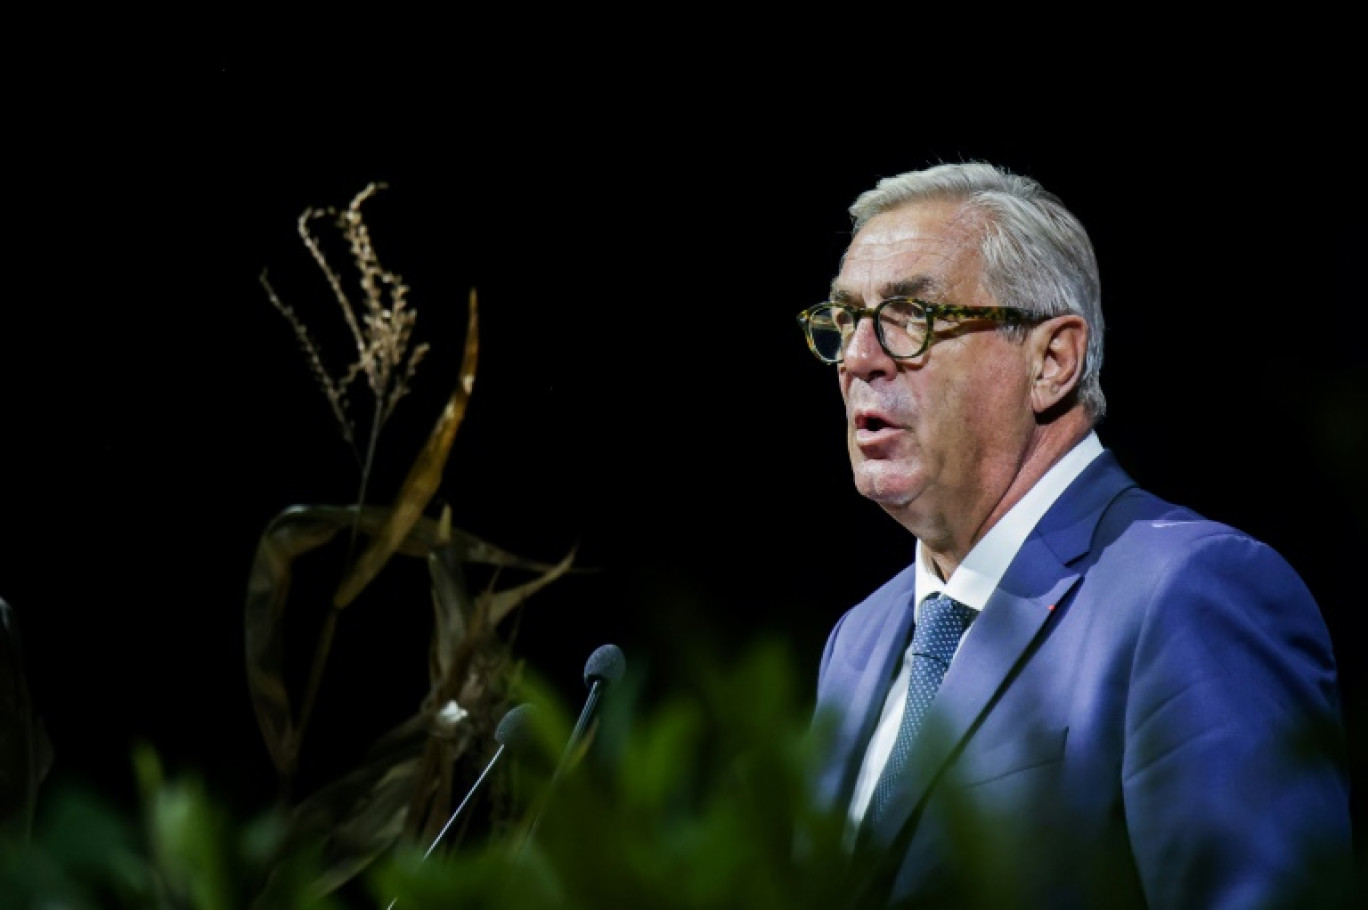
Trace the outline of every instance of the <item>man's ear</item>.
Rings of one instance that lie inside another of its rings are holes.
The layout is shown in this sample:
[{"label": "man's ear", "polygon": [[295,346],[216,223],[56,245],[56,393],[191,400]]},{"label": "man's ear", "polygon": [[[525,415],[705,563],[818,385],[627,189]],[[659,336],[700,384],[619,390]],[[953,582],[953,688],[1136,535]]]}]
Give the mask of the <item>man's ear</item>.
[{"label": "man's ear", "polygon": [[1075,314],[1066,314],[1049,318],[1031,329],[1030,343],[1033,347],[1033,381],[1031,395],[1033,410],[1039,415],[1052,411],[1068,398],[1080,382],[1086,354],[1088,331],[1086,320]]}]

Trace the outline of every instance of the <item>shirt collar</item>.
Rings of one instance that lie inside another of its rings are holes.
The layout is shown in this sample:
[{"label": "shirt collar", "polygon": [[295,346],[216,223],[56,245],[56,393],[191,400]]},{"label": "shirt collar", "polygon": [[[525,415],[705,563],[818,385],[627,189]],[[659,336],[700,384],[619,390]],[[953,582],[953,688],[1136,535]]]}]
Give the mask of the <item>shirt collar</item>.
[{"label": "shirt collar", "polygon": [[1069,485],[1103,450],[1096,432],[1091,431],[1047,471],[972,548],[949,579],[942,582],[918,540],[916,548],[915,593],[918,606],[930,594],[942,592],[977,611],[982,610],[1017,552],[1033,528]]}]

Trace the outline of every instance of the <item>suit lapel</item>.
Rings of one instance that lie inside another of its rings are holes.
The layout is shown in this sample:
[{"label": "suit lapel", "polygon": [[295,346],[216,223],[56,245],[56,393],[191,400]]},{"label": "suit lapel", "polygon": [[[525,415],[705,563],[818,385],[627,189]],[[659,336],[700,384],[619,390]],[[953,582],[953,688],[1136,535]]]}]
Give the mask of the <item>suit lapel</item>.
[{"label": "suit lapel", "polygon": [[847,705],[862,706],[862,710],[844,712],[831,767],[840,770],[841,779],[832,782],[829,791],[835,802],[842,805],[849,802],[866,747],[879,718],[889,688],[910,637],[914,613],[910,601],[915,595],[910,585],[890,593],[883,611],[883,618],[872,638],[872,650],[854,689],[849,693]]}]

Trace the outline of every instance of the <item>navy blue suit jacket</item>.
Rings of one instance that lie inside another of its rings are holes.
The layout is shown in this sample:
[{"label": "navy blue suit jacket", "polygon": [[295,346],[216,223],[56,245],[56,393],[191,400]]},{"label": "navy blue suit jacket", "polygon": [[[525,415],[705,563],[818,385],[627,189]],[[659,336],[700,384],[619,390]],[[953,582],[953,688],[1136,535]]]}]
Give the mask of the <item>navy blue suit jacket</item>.
[{"label": "navy blue suit jacket", "polygon": [[[1105,451],[1074,481],[1034,528],[962,643],[939,691],[891,811],[880,826],[862,832],[861,853],[878,859],[864,897],[867,905],[1221,908],[1275,905],[1347,871],[1352,859],[1347,771],[1335,659],[1319,608],[1302,580],[1279,554],[1246,534],[1163,501],[1140,488]],[[819,781],[819,796],[832,807],[844,807],[910,632],[914,569],[910,566],[842,616],[829,636],[820,667],[815,719],[834,722],[831,756]]]}]

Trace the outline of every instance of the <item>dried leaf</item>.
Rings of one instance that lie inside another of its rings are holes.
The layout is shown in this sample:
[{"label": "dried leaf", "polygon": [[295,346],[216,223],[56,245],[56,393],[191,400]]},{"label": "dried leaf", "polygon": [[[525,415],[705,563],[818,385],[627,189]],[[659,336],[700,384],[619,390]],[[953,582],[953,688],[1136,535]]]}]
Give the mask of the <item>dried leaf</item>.
[{"label": "dried leaf", "polygon": [[[327,543],[355,524],[366,534],[383,525],[385,511],[379,507],[310,506],[296,505],[283,510],[271,521],[259,539],[248,580],[245,613],[247,679],[254,710],[269,753],[278,772],[285,773],[294,766],[299,747],[291,701],[284,680],[284,617],[293,577],[293,564],[298,557]],[[429,521],[415,526],[414,532],[399,550],[407,555],[425,556],[435,536],[435,523]]]},{"label": "dried leaf", "polygon": [[441,541],[432,548],[427,559],[432,585],[432,597],[434,617],[434,630],[430,650],[429,678],[434,684],[448,677],[451,671],[451,661],[457,647],[466,637],[467,617],[475,608],[468,592],[464,568],[455,548],[451,545],[450,508],[443,509],[439,525]]},{"label": "dried leaf", "polygon": [[[374,534],[387,525],[387,509],[372,505],[359,510],[355,506],[295,505],[281,511],[268,525],[259,540],[248,580],[245,613],[247,681],[253,708],[269,754],[278,772],[284,774],[295,765],[300,745],[290,696],[285,683],[283,623],[291,586],[293,563],[299,556],[324,545],[355,524],[362,534]],[[428,559],[437,547],[443,567],[474,563],[539,572],[560,573],[560,567],[520,557],[457,528],[442,530],[438,521],[424,516],[414,523],[394,551],[400,555]],[[448,590],[442,596],[450,599],[452,608],[459,610],[463,596]],[[459,641],[450,634],[453,621],[448,613],[445,634],[451,639],[450,655]],[[443,677],[450,677],[455,667],[448,661]]]},{"label": "dried leaf", "polygon": [[412,466],[390,511],[386,523],[372,539],[334,595],[333,605],[340,609],[350,604],[388,561],[414,524],[419,519],[439,487],[456,432],[463,419],[473,387],[478,356],[478,318],[475,292],[472,288],[469,299],[469,316],[460,379],[422,450]]},{"label": "dried leaf", "polygon": [[283,773],[293,766],[298,750],[293,714],[284,678],[283,619],[293,575],[293,563],[299,556],[326,543],[353,521],[355,510],[333,507],[293,506],[282,511],[269,524],[259,539],[249,576],[245,608],[247,682],[257,720],[271,758],[278,772]]},{"label": "dried leaf", "polygon": [[516,607],[537,591],[564,575],[570,570],[578,548],[573,546],[562,561],[549,569],[539,577],[520,585],[501,591],[486,590],[479,595],[479,599],[486,599],[488,603],[488,613],[491,626],[496,626]]},{"label": "dried leaf", "polygon": [[397,759],[392,755],[383,755],[358,767],[350,773],[316,792],[296,806],[291,815],[291,837],[297,840],[311,840],[321,843],[328,867],[314,884],[319,893],[330,893],[353,878],[397,842],[403,833],[414,788],[418,781],[420,754]]}]

